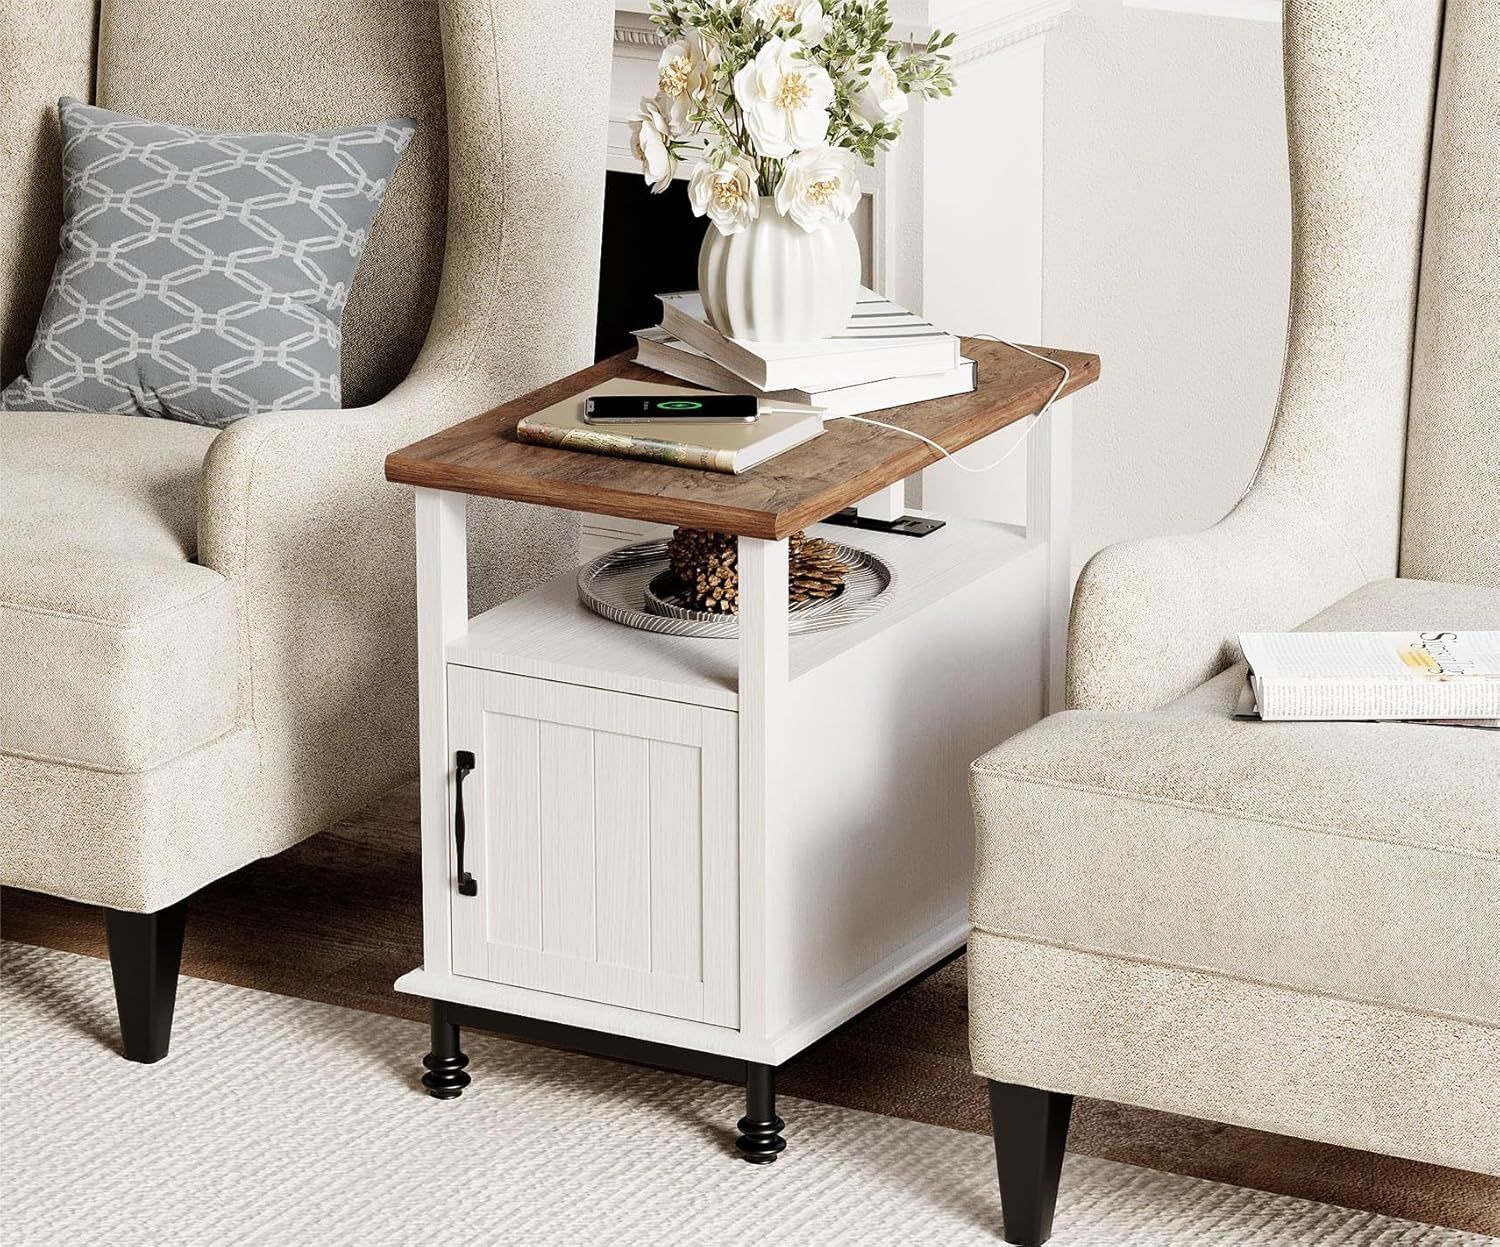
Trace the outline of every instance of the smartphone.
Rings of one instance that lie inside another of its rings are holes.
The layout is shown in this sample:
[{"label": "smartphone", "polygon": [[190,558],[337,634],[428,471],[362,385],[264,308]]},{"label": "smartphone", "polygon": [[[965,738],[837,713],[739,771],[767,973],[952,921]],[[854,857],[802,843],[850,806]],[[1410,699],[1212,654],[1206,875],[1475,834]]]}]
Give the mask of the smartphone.
[{"label": "smartphone", "polygon": [[750,423],[756,421],[759,401],[754,395],[730,395],[704,394],[700,396],[659,395],[601,395],[586,399],[584,418],[587,423],[649,422]]}]

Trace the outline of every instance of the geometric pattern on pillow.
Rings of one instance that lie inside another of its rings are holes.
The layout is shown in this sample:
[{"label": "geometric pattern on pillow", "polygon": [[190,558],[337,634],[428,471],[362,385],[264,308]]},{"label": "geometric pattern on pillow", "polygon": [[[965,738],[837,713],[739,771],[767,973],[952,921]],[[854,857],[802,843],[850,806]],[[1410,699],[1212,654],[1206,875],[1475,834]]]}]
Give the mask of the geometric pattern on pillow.
[{"label": "geometric pattern on pillow", "polygon": [[341,321],[348,290],[386,186],[416,127],[410,119],[304,134],[213,132],[137,119],[66,98],[58,103],[63,142],[64,218],[58,258],[23,374],[0,393],[0,409],[136,413],[222,427],[254,412],[340,406]]}]

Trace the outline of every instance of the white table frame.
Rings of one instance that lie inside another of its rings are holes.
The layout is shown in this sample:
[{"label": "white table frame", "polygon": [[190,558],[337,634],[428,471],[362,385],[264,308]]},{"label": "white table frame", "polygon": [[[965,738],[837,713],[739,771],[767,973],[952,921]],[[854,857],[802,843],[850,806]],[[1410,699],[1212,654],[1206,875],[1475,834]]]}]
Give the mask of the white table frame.
[{"label": "white table frame", "polygon": [[[433,901],[451,894],[450,815],[453,782],[448,735],[447,647],[469,628],[465,495],[422,487],[415,492],[421,789],[424,965],[401,979],[398,989],[471,1009],[495,1009],[565,1027],[626,1034],[668,1052],[698,1052],[743,1063],[750,1080],[769,1069],[966,942],[967,927],[961,920],[932,932],[928,941],[854,990],[839,1008],[792,1034],[772,1015],[773,958],[766,941],[797,918],[781,910],[765,876],[784,845],[787,793],[767,777],[780,775],[789,727],[788,542],[739,538],[740,639],[738,645],[739,866],[740,870],[739,1026],[737,1030],[646,1014],[626,1019],[627,1009],[558,997],[539,1001],[524,989],[461,979],[453,974],[451,915],[448,905]],[[1064,688],[1066,630],[1071,585],[1069,552],[1071,404],[1058,401],[1029,434],[1025,537],[1043,561],[1033,635],[1042,637],[1039,712],[1061,708]],[[900,486],[879,493],[863,511],[888,518]],[[774,1085],[760,1085],[764,1121],[774,1118]],[[438,1013],[434,1012],[434,1044],[440,1043]],[[457,1029],[451,1029],[453,1052],[457,1053]]]}]

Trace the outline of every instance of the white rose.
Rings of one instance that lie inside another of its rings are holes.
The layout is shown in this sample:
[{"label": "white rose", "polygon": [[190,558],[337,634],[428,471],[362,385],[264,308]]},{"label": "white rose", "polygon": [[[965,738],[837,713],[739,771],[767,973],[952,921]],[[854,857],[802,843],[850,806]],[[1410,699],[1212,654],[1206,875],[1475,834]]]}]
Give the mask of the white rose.
[{"label": "white rose", "polygon": [[667,46],[661,55],[658,68],[658,98],[675,134],[683,134],[687,129],[689,116],[707,96],[710,79],[709,58],[702,38],[696,31],[688,30],[682,39]]},{"label": "white rose", "polygon": [[753,0],[748,10],[749,16],[774,33],[785,34],[800,23],[801,28],[797,38],[806,46],[819,46],[831,26],[818,0]]},{"label": "white rose", "polygon": [[731,235],[742,231],[758,216],[759,200],[756,172],[752,163],[743,157],[735,157],[716,163],[711,159],[702,160],[695,168],[689,181],[688,196],[694,213],[699,216],[707,215],[722,235]]},{"label": "white rose", "polygon": [[660,193],[670,185],[676,169],[677,161],[670,144],[670,127],[657,103],[649,98],[642,98],[641,113],[631,120],[632,147],[636,156],[641,161],[644,178],[654,193]]},{"label": "white rose", "polygon": [[870,125],[890,121],[904,114],[908,108],[908,99],[900,87],[895,73],[885,53],[880,51],[876,56],[853,103],[854,110],[860,118]]},{"label": "white rose", "polygon": [[834,97],[834,86],[826,71],[806,58],[801,43],[773,36],[733,77],[734,94],[758,154],[770,158],[783,158],[798,150],[819,145],[824,141],[829,123],[828,109]]},{"label": "white rose", "polygon": [[814,232],[847,219],[857,206],[860,198],[859,161],[849,150],[824,146],[799,152],[786,161],[775,195],[776,206],[781,215],[788,216],[807,232]]}]

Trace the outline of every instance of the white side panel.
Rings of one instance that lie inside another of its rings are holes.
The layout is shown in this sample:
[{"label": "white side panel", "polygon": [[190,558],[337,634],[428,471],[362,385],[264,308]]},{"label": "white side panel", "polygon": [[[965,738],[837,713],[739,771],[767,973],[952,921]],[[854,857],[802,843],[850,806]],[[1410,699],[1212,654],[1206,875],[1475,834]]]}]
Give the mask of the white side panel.
[{"label": "white side panel", "polygon": [[1045,547],[1033,547],[1028,555],[981,577],[946,600],[790,682],[780,820],[770,828],[764,919],[770,929],[795,931],[795,939],[768,941],[769,1037],[779,1044],[789,1033],[812,1039],[853,1013],[854,985],[875,976],[888,991],[902,981],[875,970],[883,964],[905,978],[923,967],[903,950],[938,948],[966,920],[973,837],[967,770],[973,759],[1041,716],[1044,636],[1037,606],[1045,572]]}]

